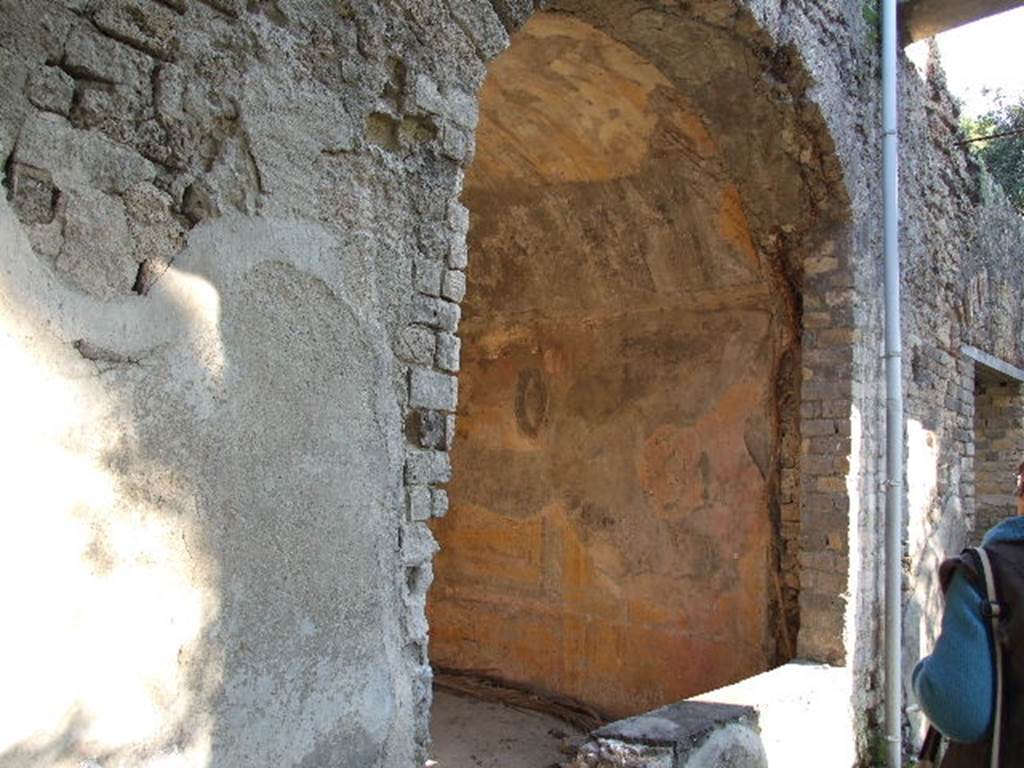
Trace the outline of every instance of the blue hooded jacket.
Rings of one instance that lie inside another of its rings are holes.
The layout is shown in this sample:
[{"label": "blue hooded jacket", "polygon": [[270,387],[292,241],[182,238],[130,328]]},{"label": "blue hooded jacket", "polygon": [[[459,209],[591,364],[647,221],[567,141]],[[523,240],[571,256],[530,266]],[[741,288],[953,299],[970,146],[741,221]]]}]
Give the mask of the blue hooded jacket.
[{"label": "blue hooded jacket", "polygon": [[[990,729],[994,713],[995,677],[990,623],[981,613],[982,597],[959,570],[955,575],[947,591],[940,635],[931,655],[922,659],[915,667],[912,678],[913,690],[922,709],[932,724],[952,740],[968,743],[983,739]],[[1011,541],[1024,541],[1024,517],[1015,517],[1004,521],[990,530],[984,537],[982,544]]]}]

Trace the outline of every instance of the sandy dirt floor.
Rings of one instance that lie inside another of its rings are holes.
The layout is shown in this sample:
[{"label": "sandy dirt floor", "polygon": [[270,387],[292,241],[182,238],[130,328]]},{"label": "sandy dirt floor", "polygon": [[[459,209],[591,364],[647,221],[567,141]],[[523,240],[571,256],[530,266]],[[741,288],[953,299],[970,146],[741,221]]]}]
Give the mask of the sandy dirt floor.
[{"label": "sandy dirt floor", "polygon": [[559,765],[569,758],[563,749],[579,741],[582,734],[571,726],[556,718],[457,695],[435,688],[431,722],[433,745],[427,768],[547,768]]}]

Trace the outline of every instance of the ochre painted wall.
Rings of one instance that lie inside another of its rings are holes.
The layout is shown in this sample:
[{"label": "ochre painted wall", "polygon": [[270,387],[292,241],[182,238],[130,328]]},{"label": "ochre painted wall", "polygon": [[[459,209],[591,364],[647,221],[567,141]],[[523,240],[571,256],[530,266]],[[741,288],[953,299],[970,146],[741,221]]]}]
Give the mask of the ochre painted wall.
[{"label": "ochre painted wall", "polygon": [[676,307],[635,317],[616,315],[485,330],[466,338],[463,401],[454,455],[457,476],[451,488],[452,509],[436,528],[441,545],[431,606],[432,656],[435,665],[474,670],[579,698],[614,715],[636,712],[761,671],[768,664],[767,629],[770,530],[764,481],[745,441],[764,441],[770,428],[768,316],[754,309],[699,313]]},{"label": "ochre painted wall", "polygon": [[779,298],[773,293],[739,199],[698,113],[644,60],[578,20],[546,16],[528,26],[507,54],[494,63],[482,93],[477,158],[467,177],[463,199],[471,211],[469,286],[462,329],[463,352],[450,514],[434,526],[441,547],[429,607],[432,662],[438,667],[468,670],[581,700],[610,715],[632,714],[763,671],[774,659],[777,566],[769,505],[778,451],[776,384],[786,341]]}]

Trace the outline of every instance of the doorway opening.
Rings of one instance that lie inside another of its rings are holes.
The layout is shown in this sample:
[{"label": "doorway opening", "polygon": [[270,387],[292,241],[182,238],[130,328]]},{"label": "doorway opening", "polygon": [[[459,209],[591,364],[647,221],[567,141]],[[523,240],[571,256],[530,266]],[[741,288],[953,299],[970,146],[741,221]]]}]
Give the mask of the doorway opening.
[{"label": "doorway opening", "polygon": [[974,386],[974,461],[975,511],[972,543],[979,543],[985,532],[998,523],[1016,513],[1014,474],[1024,455],[1024,401],[1022,401],[1021,382],[995,369],[976,362]]},{"label": "doorway opening", "polygon": [[540,12],[518,33],[511,48],[492,63],[481,97],[476,157],[466,176],[463,199],[471,214],[469,290],[463,308],[460,396],[450,513],[434,527],[441,546],[428,605],[432,661],[438,673],[469,673],[581,704],[604,719],[631,715],[754,675],[794,657],[798,579],[792,527],[784,538],[780,517],[782,472],[798,466],[799,301],[785,267],[765,250],[725,154],[737,138],[717,136],[699,107],[638,48],[575,16]]}]

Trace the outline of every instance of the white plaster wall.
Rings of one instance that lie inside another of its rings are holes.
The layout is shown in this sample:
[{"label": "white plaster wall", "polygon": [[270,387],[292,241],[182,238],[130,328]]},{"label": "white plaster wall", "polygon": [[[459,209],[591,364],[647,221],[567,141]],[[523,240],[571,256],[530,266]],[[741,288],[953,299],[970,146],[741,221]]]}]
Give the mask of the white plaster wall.
[{"label": "white plaster wall", "polygon": [[0,413],[4,503],[0,526],[0,611],[5,628],[0,655],[0,764],[7,766],[74,766],[91,759],[104,766],[235,765],[409,764],[412,750],[410,696],[398,635],[394,498],[401,471],[400,418],[387,382],[390,360],[373,297],[352,285],[352,277],[370,270],[365,253],[315,225],[229,217],[193,229],[186,248],[148,296],[99,301],[61,282],[34,254],[6,202],[0,202]]}]

